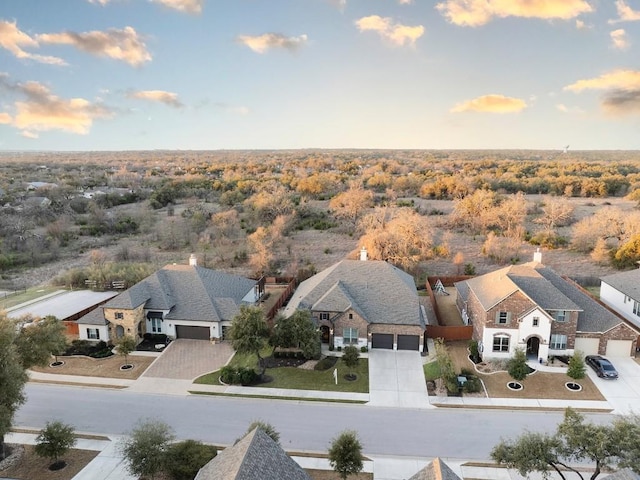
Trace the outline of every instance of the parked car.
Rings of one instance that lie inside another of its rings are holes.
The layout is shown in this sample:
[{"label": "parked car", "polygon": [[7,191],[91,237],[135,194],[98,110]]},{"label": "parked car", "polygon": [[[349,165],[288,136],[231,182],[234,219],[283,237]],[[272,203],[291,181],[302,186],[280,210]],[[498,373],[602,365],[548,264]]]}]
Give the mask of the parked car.
[{"label": "parked car", "polygon": [[594,370],[599,377],[607,379],[618,379],[618,373],[613,365],[610,361],[603,357],[599,355],[589,355],[585,357],[586,363]]}]

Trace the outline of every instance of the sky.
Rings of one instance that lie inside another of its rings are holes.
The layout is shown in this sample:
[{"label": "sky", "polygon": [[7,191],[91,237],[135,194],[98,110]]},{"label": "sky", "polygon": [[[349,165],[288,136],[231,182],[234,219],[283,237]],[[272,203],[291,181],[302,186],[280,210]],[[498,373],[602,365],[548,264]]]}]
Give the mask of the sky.
[{"label": "sky", "polygon": [[640,150],[640,0],[1,0],[0,5],[0,151],[29,150],[94,151],[174,149],[189,150],[338,148],[397,149],[525,149]]}]

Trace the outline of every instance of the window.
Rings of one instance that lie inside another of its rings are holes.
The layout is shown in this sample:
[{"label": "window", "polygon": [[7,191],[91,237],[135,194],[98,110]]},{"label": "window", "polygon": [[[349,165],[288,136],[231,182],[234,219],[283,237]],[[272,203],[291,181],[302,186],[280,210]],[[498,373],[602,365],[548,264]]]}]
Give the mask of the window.
[{"label": "window", "polygon": [[635,315],[640,317],[640,303],[634,300],[633,311],[633,312]]},{"label": "window", "polygon": [[559,322],[565,322],[566,320],[566,311],[560,310],[558,311],[556,311],[554,315],[555,320]]},{"label": "window", "polygon": [[151,318],[151,325],[152,333],[161,333],[162,331],[162,319],[158,318]]},{"label": "window", "polygon": [[503,311],[499,312],[498,313],[497,323],[502,324],[506,324],[508,320],[508,312],[501,312]]},{"label": "window", "polygon": [[555,350],[563,350],[567,348],[567,337],[566,335],[558,334],[552,334],[551,337],[550,345],[550,349]]},{"label": "window", "polygon": [[358,329],[356,328],[344,328],[343,331],[343,344],[348,345],[353,344],[357,344],[358,342]]},{"label": "window", "polygon": [[509,352],[509,342],[510,338],[505,335],[496,335],[493,339],[493,352]]},{"label": "window", "polygon": [[117,320],[121,320],[125,317],[124,316],[122,312],[115,312],[115,319]]},{"label": "window", "polygon": [[86,330],[87,334],[87,338],[91,340],[98,340],[100,339],[99,330],[100,329],[88,328]]},{"label": "window", "polygon": [[353,314],[351,313],[349,313],[348,317],[349,319],[353,319]]},{"label": "window", "polygon": [[327,312],[323,312],[321,313],[320,314],[320,319],[323,320],[329,320],[329,313]]},{"label": "window", "polygon": [[533,317],[533,326],[535,327],[539,326],[539,317]]}]

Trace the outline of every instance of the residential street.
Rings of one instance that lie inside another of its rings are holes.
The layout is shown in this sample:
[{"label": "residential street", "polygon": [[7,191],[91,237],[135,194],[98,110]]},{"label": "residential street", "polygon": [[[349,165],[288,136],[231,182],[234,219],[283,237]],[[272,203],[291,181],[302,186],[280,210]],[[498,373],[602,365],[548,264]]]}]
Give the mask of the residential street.
[{"label": "residential street", "polygon": [[[46,422],[55,419],[72,424],[78,432],[117,435],[128,432],[140,418],[159,418],[171,425],[179,438],[190,438],[214,443],[231,444],[244,432],[251,421],[261,419],[272,423],[281,434],[281,443],[286,450],[325,452],[332,437],[344,429],[356,429],[361,437],[365,453],[373,455],[427,457],[440,456],[445,458],[486,460],[493,445],[502,437],[516,436],[524,430],[553,430],[562,417],[562,412],[545,412],[502,410],[437,409],[430,410],[387,408],[369,406],[206,396],[171,396],[143,394],[122,390],[35,384],[31,383],[26,386],[28,401],[17,414],[14,426],[42,428]],[[588,417],[595,421],[609,422],[611,415],[596,414]]]}]

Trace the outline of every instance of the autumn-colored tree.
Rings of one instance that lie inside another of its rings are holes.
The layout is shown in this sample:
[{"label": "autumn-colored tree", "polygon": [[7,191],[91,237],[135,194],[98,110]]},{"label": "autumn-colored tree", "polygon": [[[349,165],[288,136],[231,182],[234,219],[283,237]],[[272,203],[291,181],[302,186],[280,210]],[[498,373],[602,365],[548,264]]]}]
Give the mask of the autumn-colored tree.
[{"label": "autumn-colored tree", "polygon": [[373,206],[373,194],[370,190],[365,190],[360,183],[352,182],[348,190],[337,195],[332,198],[329,204],[329,208],[333,211],[334,215],[339,218],[343,218],[349,221],[355,226],[363,211]]},{"label": "autumn-colored tree", "polygon": [[543,214],[534,221],[543,227],[544,231],[550,233],[555,232],[557,227],[566,226],[572,221],[575,208],[573,204],[565,198],[559,197],[550,197],[545,199],[544,203],[541,207]]}]

